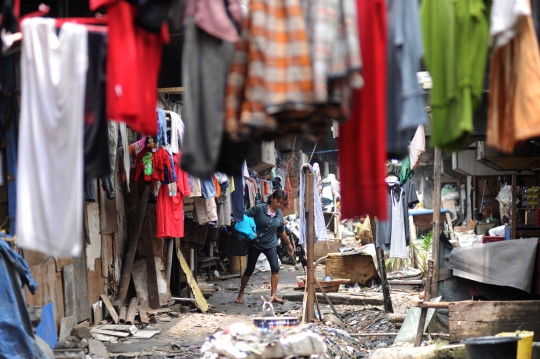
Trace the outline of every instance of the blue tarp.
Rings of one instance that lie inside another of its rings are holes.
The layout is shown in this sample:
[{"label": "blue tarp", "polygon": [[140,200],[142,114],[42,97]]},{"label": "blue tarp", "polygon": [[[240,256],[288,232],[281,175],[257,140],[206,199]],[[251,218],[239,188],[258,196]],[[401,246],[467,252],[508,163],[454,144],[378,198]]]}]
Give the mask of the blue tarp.
[{"label": "blue tarp", "polygon": [[25,301],[22,292],[24,285],[28,286],[29,292],[34,293],[37,288],[37,283],[32,277],[28,266],[24,259],[14,251],[6,241],[0,239],[0,350],[0,358],[45,359],[47,358],[38,347],[33,336],[30,320]]}]

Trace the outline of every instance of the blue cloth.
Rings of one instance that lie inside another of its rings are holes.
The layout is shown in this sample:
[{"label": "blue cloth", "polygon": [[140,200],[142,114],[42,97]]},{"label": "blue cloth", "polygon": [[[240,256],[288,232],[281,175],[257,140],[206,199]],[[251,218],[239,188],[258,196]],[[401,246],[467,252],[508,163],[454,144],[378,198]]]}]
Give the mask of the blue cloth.
[{"label": "blue cloth", "polygon": [[257,228],[254,219],[244,214],[243,221],[240,221],[236,222],[235,226],[235,230],[238,232],[241,237],[246,238],[246,237],[252,240],[256,238],[256,234]]},{"label": "blue cloth", "polygon": [[231,194],[232,207],[233,213],[233,217],[235,221],[242,221],[245,213],[244,206],[244,194],[242,176],[234,176],[234,182],[235,190]]},{"label": "blue cloth", "polygon": [[32,277],[28,266],[24,259],[13,250],[8,243],[0,238],[0,314],[0,358],[26,358],[30,359],[39,358],[47,358],[38,347],[33,335],[30,319],[22,291],[24,285],[28,286],[29,291],[34,294],[37,288],[37,283]]},{"label": "blue cloth", "polygon": [[157,143],[158,144],[164,146],[168,145],[167,129],[166,122],[166,115],[164,110],[162,109],[157,109],[158,119],[158,130],[156,139]]},{"label": "blue cloth", "polygon": [[160,182],[163,184],[177,183],[177,177],[175,169],[174,161],[172,155],[167,151],[169,157],[170,163],[172,170],[172,182],[171,179],[171,173],[170,175],[168,169],[165,165],[164,168],[164,181]]},{"label": "blue cloth", "polygon": [[56,326],[54,318],[54,311],[53,304],[54,303],[50,302],[42,308],[42,315],[40,324],[37,326],[36,331],[37,335],[43,339],[52,349],[54,349],[58,340],[56,332]]},{"label": "blue cloth", "polygon": [[217,196],[215,185],[212,179],[210,178],[211,179],[202,180],[204,179],[200,179],[202,196],[206,199],[213,198]]},{"label": "blue cloth", "polygon": [[511,240],[511,231],[510,226],[505,226],[504,230],[504,234],[505,240]]}]

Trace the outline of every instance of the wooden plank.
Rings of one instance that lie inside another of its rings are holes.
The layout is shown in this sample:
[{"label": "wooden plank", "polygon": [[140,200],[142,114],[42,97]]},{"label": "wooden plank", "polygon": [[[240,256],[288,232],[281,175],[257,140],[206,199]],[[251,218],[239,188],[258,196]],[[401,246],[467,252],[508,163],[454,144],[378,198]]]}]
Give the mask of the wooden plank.
[{"label": "wooden plank", "polygon": [[195,279],[181,251],[180,239],[177,237],[176,242],[177,256],[180,262],[182,269],[186,276],[188,284],[191,290],[195,297],[197,307],[203,312],[207,312],[209,307],[207,302],[199,288]]},{"label": "wooden plank", "polygon": [[91,305],[89,304],[99,300],[98,296],[91,297],[88,282],[88,273],[86,259],[85,254],[73,258],[74,277],[75,279],[74,287],[77,309],[77,322],[81,322],[85,320],[89,320],[91,316]]},{"label": "wooden plank", "polygon": [[56,274],[56,278],[55,285],[56,283],[55,296],[56,300],[55,307],[55,311],[58,318],[62,318],[65,317],[64,293],[63,290],[63,272],[57,272]]},{"label": "wooden plank", "polygon": [[138,332],[138,328],[134,325],[121,325],[107,324],[105,325],[100,325],[95,327],[95,329],[106,330],[116,331],[125,332],[129,333],[134,334]]},{"label": "wooden plank", "polygon": [[127,312],[126,305],[122,304],[121,303],[118,315],[120,324],[124,324],[126,322],[126,318]]},{"label": "wooden plank", "polygon": [[100,296],[104,304],[112,318],[115,323],[117,324],[119,323],[119,319],[118,315],[116,311],[112,305],[109,299],[106,295],[102,294]]},{"label": "wooden plank", "polygon": [[118,227],[116,207],[116,199],[108,199],[105,191],[100,186],[99,190],[100,222],[100,231],[101,235],[110,235],[115,233],[118,231]]},{"label": "wooden plank", "polygon": [[138,331],[135,335],[134,333],[133,338],[142,339],[149,339],[153,337],[155,335],[160,333],[160,331],[154,331],[144,330],[140,330],[142,331]]},{"label": "wooden plank", "polygon": [[103,302],[101,301],[99,301],[93,305],[93,315],[94,313],[93,319],[93,323],[96,324],[101,322],[102,320],[103,322]]},{"label": "wooden plank", "polygon": [[[132,274],[134,282],[137,297],[140,299],[140,306],[148,306],[148,286],[146,260],[141,258],[134,263]],[[165,277],[165,273],[160,269],[164,267],[160,257],[154,257],[159,299],[159,306],[163,306],[168,304],[170,300],[170,294]]]},{"label": "wooden plank", "polygon": [[139,307],[138,309],[140,321],[143,324],[149,324],[150,322],[145,309]]},{"label": "wooden plank", "polygon": [[65,316],[70,317],[70,316],[77,317],[77,305],[75,285],[74,266],[73,264],[68,264],[63,269],[63,277],[64,309]]},{"label": "wooden plank", "polygon": [[139,239],[149,197],[150,188],[149,184],[145,184],[139,200],[137,211],[134,222],[132,236],[129,241],[127,250],[125,255],[125,259],[123,264],[122,275],[120,279],[119,288],[117,296],[117,300],[119,300],[123,303],[125,302],[131,278],[131,276]]},{"label": "wooden plank", "polygon": [[65,266],[70,264],[73,263],[73,258],[55,258],[56,266],[56,271],[60,273]]},{"label": "wooden plank", "polygon": [[158,92],[160,93],[179,94],[184,92],[184,88],[182,87],[171,87],[167,88],[158,88]]},{"label": "wooden plank", "polygon": [[[63,301],[57,300],[57,282],[56,284],[57,275],[55,261],[53,257],[47,257],[45,260],[36,265],[30,267],[30,271],[33,277],[39,284],[35,294],[32,295],[25,286],[26,300],[28,305],[44,306],[51,301],[56,306]],[[60,311],[54,310],[55,323],[57,328],[59,328],[60,322],[62,317],[58,316]]]},{"label": "wooden plank", "polygon": [[89,339],[88,342],[89,354],[93,354],[98,358],[104,359],[108,359],[109,358],[106,347],[99,340],[93,339]]},{"label": "wooden plank", "polygon": [[148,310],[147,309],[147,314],[150,315],[154,315],[158,314],[167,313],[171,311],[171,309],[169,308],[160,308],[162,309]]},{"label": "wooden plank", "polygon": [[[432,260],[428,260],[428,266],[426,282],[424,293],[424,300],[426,303],[430,301],[432,296],[431,292],[432,288],[432,282],[434,278],[435,270],[434,266],[437,264]],[[416,347],[420,346],[422,339],[424,331],[425,324],[428,312],[428,308],[424,306],[421,310],[421,313],[418,326],[417,333],[414,345]]]},{"label": "wooden plank", "polygon": [[126,316],[126,322],[127,324],[131,324],[134,322],[138,307],[138,303],[139,301],[137,297],[133,297],[135,298],[132,298],[130,303],[129,305],[129,309]]},{"label": "wooden plank", "polygon": [[119,337],[123,338],[128,337],[132,334],[125,332],[113,331],[109,330],[95,329],[91,329],[90,332],[91,334],[94,333],[111,336]]},{"label": "wooden plank", "polygon": [[102,234],[102,238],[101,261],[101,273],[102,277],[107,278],[109,277],[109,268],[113,263],[113,250],[114,234]]},{"label": "wooden plank", "polygon": [[307,216],[306,222],[307,230],[306,248],[307,264],[307,270],[306,293],[307,293],[305,321],[310,322],[314,319],[314,306],[315,290],[314,257],[314,242],[315,240],[314,225],[314,175],[306,168],[304,169],[306,176],[304,177],[307,182],[306,185],[307,190],[306,193],[306,199],[305,203],[307,204],[306,212]]},{"label": "wooden plank", "polygon": [[153,310],[160,307],[158,283],[158,272],[156,268],[155,254],[153,244],[153,240],[148,237],[143,239],[143,244],[146,248],[145,253],[145,258],[147,277],[147,281],[148,301],[149,305]]},{"label": "wooden plank", "polygon": [[452,222],[450,215],[450,213],[446,213],[446,222],[447,222],[450,233],[450,238],[451,240],[455,240],[455,235]]},{"label": "wooden plank", "polygon": [[467,302],[453,302],[449,303],[449,326],[451,339],[459,341],[464,338],[468,338],[478,336],[493,335],[502,332],[512,332],[518,330],[526,330],[535,332],[535,341],[540,340],[540,301],[513,301],[481,302],[465,301]]},{"label": "wooden plank", "polygon": [[[435,146],[434,153],[434,167],[433,171],[434,187],[433,194],[434,192],[433,201],[433,226],[432,249],[433,271],[433,276],[432,276],[430,293],[432,297],[438,297],[438,292],[439,264],[440,238],[440,225],[441,217],[440,213],[441,209],[441,178],[442,166],[441,149]],[[424,334],[420,331],[420,335]],[[429,301],[429,297],[426,301]]]},{"label": "wooden plank", "polygon": [[69,316],[61,319],[61,323],[60,327],[59,338],[57,338],[61,341],[65,339],[72,334],[71,333],[71,332],[77,323],[76,321],[76,317],[74,316]]}]

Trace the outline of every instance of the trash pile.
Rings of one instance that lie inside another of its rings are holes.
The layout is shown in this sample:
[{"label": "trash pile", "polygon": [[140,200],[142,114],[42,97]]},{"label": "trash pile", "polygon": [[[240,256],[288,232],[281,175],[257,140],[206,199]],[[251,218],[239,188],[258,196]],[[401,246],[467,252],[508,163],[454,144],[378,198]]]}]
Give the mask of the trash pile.
[{"label": "trash pile", "polygon": [[351,337],[351,335],[345,331],[337,328],[327,326],[319,325],[318,326],[314,326],[312,330],[316,333],[325,338],[325,343],[327,347],[326,358],[353,359],[369,357],[370,351],[363,347],[362,340]]},{"label": "trash pile", "polygon": [[243,323],[233,323],[227,329],[217,332],[208,338],[201,348],[202,359],[219,359],[223,358],[238,359],[267,359],[291,357],[301,358],[303,357],[324,359],[327,351],[324,339],[319,335],[314,332],[315,325],[311,324],[298,326],[290,329],[283,330],[275,329],[266,330],[258,328],[256,326]]}]

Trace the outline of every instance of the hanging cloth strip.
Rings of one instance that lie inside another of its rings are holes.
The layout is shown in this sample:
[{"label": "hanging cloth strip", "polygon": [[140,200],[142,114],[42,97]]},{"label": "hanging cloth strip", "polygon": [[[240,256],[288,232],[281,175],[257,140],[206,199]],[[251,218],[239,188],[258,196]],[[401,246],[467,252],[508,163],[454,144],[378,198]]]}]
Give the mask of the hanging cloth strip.
[{"label": "hanging cloth strip", "polygon": [[322,208],[320,196],[318,190],[315,190],[317,187],[317,176],[312,166],[308,164],[304,164],[300,172],[300,185],[299,183],[300,191],[300,227],[301,227],[299,244],[304,245],[307,237],[306,231],[305,202],[305,175],[303,169],[307,167],[314,176],[314,212],[315,232],[315,237],[316,241],[328,241],[328,236]]}]

